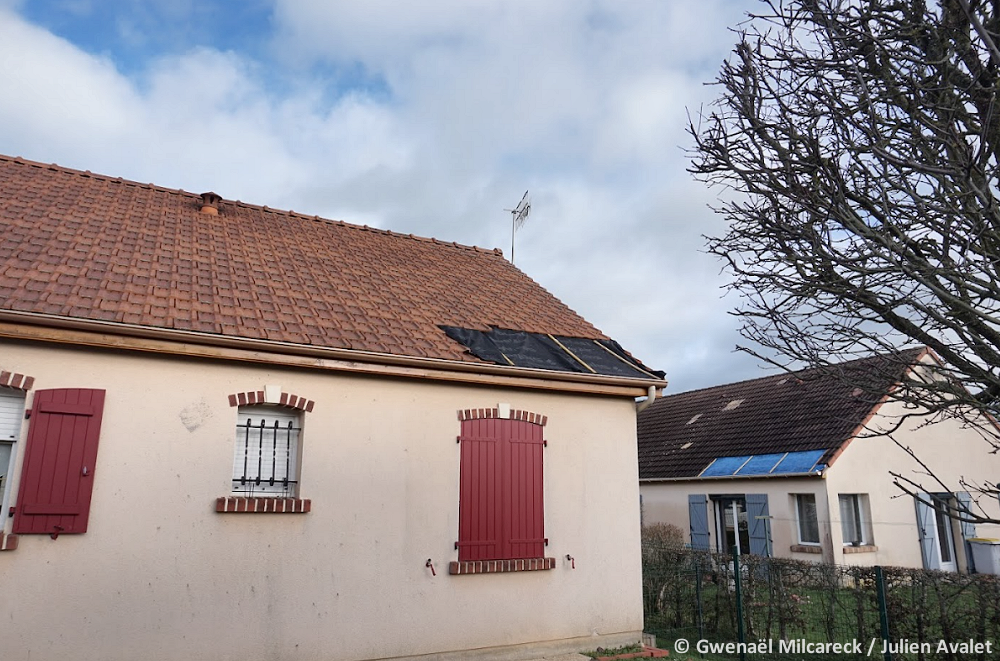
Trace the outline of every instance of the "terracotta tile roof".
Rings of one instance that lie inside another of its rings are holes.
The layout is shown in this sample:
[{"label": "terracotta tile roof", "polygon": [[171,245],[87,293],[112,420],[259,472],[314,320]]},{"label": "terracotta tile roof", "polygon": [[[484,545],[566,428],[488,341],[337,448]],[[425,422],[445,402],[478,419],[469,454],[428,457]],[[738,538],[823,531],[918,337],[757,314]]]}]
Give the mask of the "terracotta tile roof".
[{"label": "terracotta tile roof", "polygon": [[667,396],[657,401],[638,415],[639,478],[690,478],[698,476],[715,458],[824,450],[822,463],[828,462],[873,410],[884,394],[904,376],[906,366],[914,363],[925,349],[906,349],[897,357],[878,356],[841,363],[835,373],[807,370],[791,374],[786,373]]},{"label": "terracotta tile roof", "polygon": [[223,200],[217,216],[202,212],[200,195],[0,155],[0,309],[400,355],[482,362],[442,331],[440,325],[486,330],[494,326],[530,332],[599,339],[607,337],[503,258],[499,250],[487,250]]}]

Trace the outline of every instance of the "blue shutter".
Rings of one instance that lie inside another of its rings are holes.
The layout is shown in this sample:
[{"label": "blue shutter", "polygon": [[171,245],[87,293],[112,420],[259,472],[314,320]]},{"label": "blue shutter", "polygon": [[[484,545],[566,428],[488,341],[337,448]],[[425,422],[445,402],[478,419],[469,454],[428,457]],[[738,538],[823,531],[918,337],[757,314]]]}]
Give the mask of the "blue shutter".
[{"label": "blue shutter", "polygon": [[689,511],[690,527],[691,549],[710,551],[709,540],[709,533],[707,507],[707,497],[703,494],[693,494],[689,496]]},{"label": "blue shutter", "polygon": [[937,544],[937,530],[934,509],[931,505],[932,498],[929,494],[921,493],[915,499],[917,522],[917,527],[924,568],[938,570],[940,566]]},{"label": "blue shutter", "polygon": [[973,574],[976,570],[974,560],[971,550],[971,546],[968,540],[976,537],[976,526],[974,522],[962,520],[965,517],[971,515],[971,495],[967,492],[957,492],[955,495],[959,505],[960,528],[963,541],[963,545],[968,571]]},{"label": "blue shutter", "polygon": [[746,494],[745,499],[748,524],[748,532],[750,544],[750,554],[769,557],[771,553],[770,536],[770,524],[767,494]]}]

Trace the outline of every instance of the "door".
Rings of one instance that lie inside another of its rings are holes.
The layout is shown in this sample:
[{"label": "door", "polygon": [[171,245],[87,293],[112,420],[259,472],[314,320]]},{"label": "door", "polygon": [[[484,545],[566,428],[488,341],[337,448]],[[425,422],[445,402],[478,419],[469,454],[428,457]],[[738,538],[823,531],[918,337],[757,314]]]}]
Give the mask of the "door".
[{"label": "door", "polygon": [[953,520],[950,514],[949,507],[950,495],[935,495],[933,499],[934,517],[934,524],[936,528],[937,545],[939,556],[939,568],[943,571],[957,572],[957,564],[955,556],[955,547],[953,529]]},{"label": "door", "polygon": [[931,494],[923,493],[915,498],[917,517],[917,526],[924,568],[945,571],[957,571],[953,527],[953,521],[949,513],[950,494]]},{"label": "door", "polygon": [[718,550],[723,553],[731,553],[735,547],[740,555],[750,554],[750,534],[747,515],[746,498],[742,496],[723,496],[715,498]]}]

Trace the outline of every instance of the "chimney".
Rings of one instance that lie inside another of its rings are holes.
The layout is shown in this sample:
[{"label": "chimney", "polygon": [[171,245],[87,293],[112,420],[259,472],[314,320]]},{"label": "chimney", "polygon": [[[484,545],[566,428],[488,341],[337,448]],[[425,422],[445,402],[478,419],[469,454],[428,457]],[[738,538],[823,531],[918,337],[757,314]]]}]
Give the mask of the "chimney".
[{"label": "chimney", "polygon": [[219,211],[219,204],[222,198],[214,192],[207,192],[202,194],[201,195],[201,212],[212,215],[218,215]]}]

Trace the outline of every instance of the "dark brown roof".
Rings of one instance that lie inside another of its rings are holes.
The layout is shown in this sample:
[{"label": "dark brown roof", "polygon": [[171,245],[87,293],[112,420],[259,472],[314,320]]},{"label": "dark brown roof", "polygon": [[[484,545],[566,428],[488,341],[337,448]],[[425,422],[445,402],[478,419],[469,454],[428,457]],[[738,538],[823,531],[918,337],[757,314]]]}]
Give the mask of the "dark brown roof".
[{"label": "dark brown roof", "polygon": [[607,337],[507,261],[498,250],[487,250],[225,200],[218,203],[218,216],[202,212],[200,195],[0,155],[0,309],[267,340],[440,359],[482,362],[440,329],[442,325],[487,331],[492,326],[529,332],[598,339]]},{"label": "dark brown roof", "polygon": [[827,463],[852,436],[886,393],[903,378],[906,368],[918,359],[924,349],[908,349],[893,357],[879,356],[842,363],[833,370],[806,370],[791,374],[786,373],[667,396],[655,402],[638,416],[639,471],[641,479],[695,478],[717,458],[825,450],[821,463]]}]

